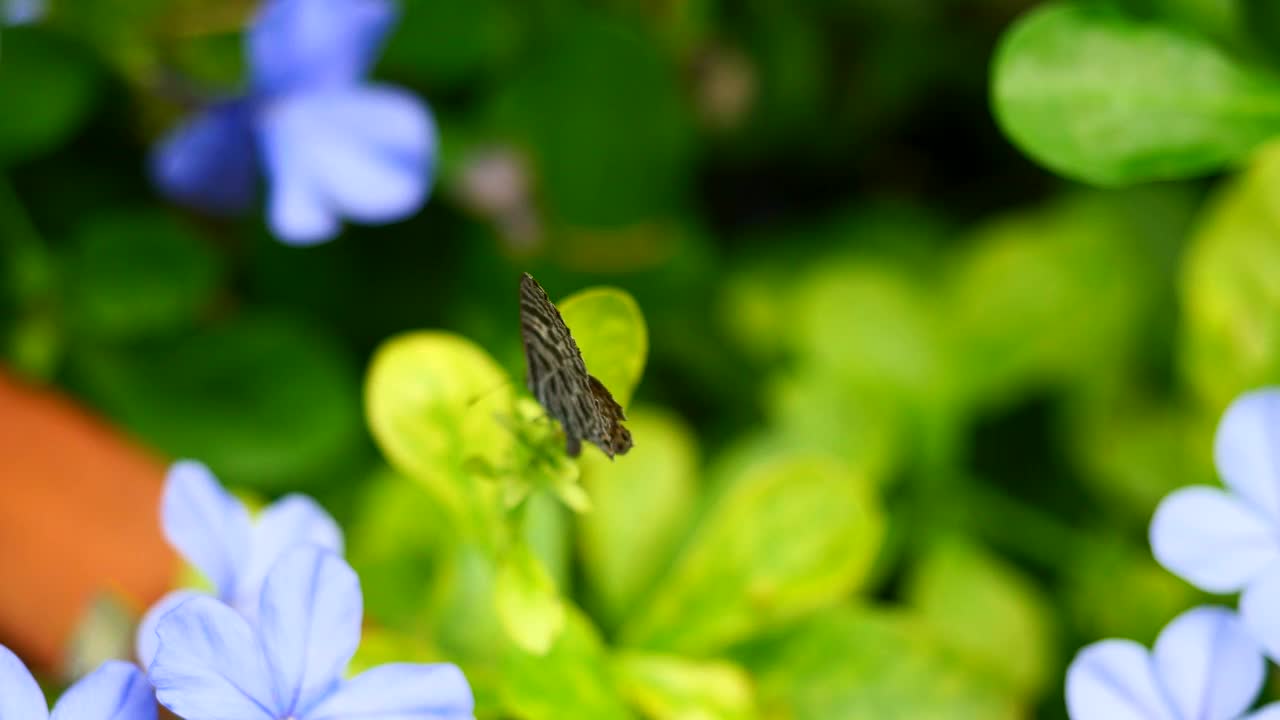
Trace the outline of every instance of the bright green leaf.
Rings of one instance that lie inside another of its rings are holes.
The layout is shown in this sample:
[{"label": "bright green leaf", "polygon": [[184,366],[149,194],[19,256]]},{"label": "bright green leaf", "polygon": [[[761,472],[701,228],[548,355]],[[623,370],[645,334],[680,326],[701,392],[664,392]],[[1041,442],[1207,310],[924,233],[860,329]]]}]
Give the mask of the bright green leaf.
[{"label": "bright green leaf", "polygon": [[735,479],[707,512],[670,572],[658,582],[647,604],[640,606],[619,630],[624,646],[705,655],[753,636],[763,630],[839,600],[858,587],[866,577],[879,551],[885,524],[875,493],[866,479],[850,473],[834,461],[816,457],[796,456],[754,467]]},{"label": "bright green leaf", "polygon": [[217,256],[169,213],[142,210],[118,212],[89,218],[74,237],[76,243],[66,268],[69,282],[68,312],[79,334],[119,339],[177,330],[194,321],[198,312],[210,301],[218,280]]},{"label": "bright green leaf", "polygon": [[1063,549],[1062,585],[1058,594],[1077,637],[1091,640],[1110,637],[1129,638],[1149,646],[1168,621],[1190,607],[1205,600],[1205,596],[1160,566],[1152,559],[1148,548],[1110,540]]},{"label": "bright green leaf", "polygon": [[604,628],[615,628],[630,612],[640,594],[649,588],[669,559],[685,529],[697,494],[698,455],[692,431],[672,413],[642,407],[632,414],[628,423],[638,442],[629,454],[612,462],[600,454],[586,454],[581,461],[584,485],[593,501],[594,509],[577,517],[580,541],[578,547],[591,598]]},{"label": "bright green leaf", "polygon": [[627,651],[613,657],[612,668],[616,681],[624,696],[648,717],[660,720],[751,720],[757,716],[751,679],[742,668],[724,660],[698,661],[678,657]]},{"label": "bright green leaf", "polygon": [[923,622],[931,628],[941,645],[952,650],[971,667],[989,677],[1016,697],[1034,699],[1054,680],[1055,651],[1051,609],[1030,580],[980,548],[957,538],[946,538],[935,543],[913,568],[906,591],[907,601],[918,610]]},{"label": "bright green leaf", "polygon": [[570,606],[562,633],[546,654],[532,654],[513,647],[507,652],[502,668],[503,683],[501,689],[503,704],[508,714],[522,720],[564,720],[568,718],[589,718],[593,720],[633,720],[634,716],[627,708],[614,686],[605,649],[595,629],[587,618]]},{"label": "bright green leaf", "polygon": [[1269,146],[1247,174],[1222,190],[1207,210],[1187,252],[1181,286],[1185,316],[1181,352],[1182,370],[1211,415],[1216,417],[1238,393],[1258,386],[1280,382],[1280,256],[1280,202],[1275,197],[1280,188],[1280,146]]},{"label": "bright green leaf", "polygon": [[784,717],[794,720],[831,720],[835,718],[874,718],[878,720],[1013,720],[1027,714],[979,678],[974,677],[960,661],[946,653],[916,617],[895,611],[865,608],[840,608],[812,618],[779,639],[750,649],[748,665],[758,677],[759,697],[767,717]]},{"label": "bright green leaf", "polygon": [[500,557],[495,582],[495,600],[498,616],[509,636],[519,647],[528,652],[539,655],[547,653],[564,627],[565,607],[551,575],[527,545],[518,542]]},{"label": "bright green leaf", "polygon": [[93,107],[100,74],[83,49],[62,38],[45,32],[38,28],[5,28],[0,43],[0,166],[28,159],[47,152],[68,139],[78,128]]},{"label": "bright green leaf", "polygon": [[462,337],[444,332],[423,331],[404,334],[382,343],[369,366],[365,387],[365,410],[372,434],[388,459],[397,469],[429,485],[443,498],[456,506],[469,492],[454,481],[468,462],[479,460],[495,466],[508,460],[514,437],[496,418],[513,416],[511,379],[484,350]]},{"label": "bright green leaf", "polygon": [[996,115],[1005,132],[1027,153],[1056,172],[1103,186],[1198,176],[1237,161],[1280,130],[1280,79],[1238,62],[1200,36],[1169,27],[1136,21],[1095,8],[1055,3],[1034,9],[1007,33],[994,59],[993,98]]},{"label": "bright green leaf", "polygon": [[648,333],[643,314],[633,298],[624,291],[613,288],[589,288],[571,295],[557,305],[579,348],[589,372],[599,379],[623,408],[629,405],[632,395],[642,376],[648,351]]}]

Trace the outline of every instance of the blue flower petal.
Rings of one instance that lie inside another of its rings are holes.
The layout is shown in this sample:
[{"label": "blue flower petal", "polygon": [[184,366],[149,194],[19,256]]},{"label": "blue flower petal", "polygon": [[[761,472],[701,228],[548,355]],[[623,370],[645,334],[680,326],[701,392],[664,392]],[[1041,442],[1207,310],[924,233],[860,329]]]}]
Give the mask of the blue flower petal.
[{"label": "blue flower petal", "polygon": [[1191,487],[1177,490],[1164,499],[1157,508],[1150,527],[1150,542],[1154,556],[1161,565],[1205,591],[1221,593],[1238,591],[1266,567],[1280,559],[1280,538],[1269,520],[1236,497],[1216,488]]},{"label": "blue flower petal", "polygon": [[1237,398],[1224,414],[1216,433],[1214,451],[1216,465],[1225,483],[1259,512],[1269,518],[1275,527],[1280,527],[1280,390],[1268,389],[1248,393]]},{"label": "blue flower petal", "polygon": [[324,86],[351,84],[363,77],[373,65],[384,39],[395,23],[397,12],[388,0],[267,0],[254,20],[248,36],[249,60],[255,90],[262,94],[277,95]]},{"label": "blue flower petal", "polygon": [[300,94],[272,103],[262,114],[260,129],[269,182],[269,211],[274,231],[288,242],[331,238],[339,216],[370,224],[392,222],[414,214],[423,205],[430,191],[436,151],[436,131],[431,115],[420,99],[408,92],[385,86],[363,86]]},{"label": "blue flower petal", "polygon": [[1267,570],[1240,595],[1239,610],[1241,618],[1253,637],[1273,660],[1280,659],[1280,562]]},{"label": "blue flower petal", "polygon": [[452,664],[388,664],[371,669],[348,681],[306,715],[308,720],[338,720],[355,717],[370,720],[468,720],[473,717],[474,701],[470,688],[462,672]]},{"label": "blue flower petal", "polygon": [[161,704],[186,720],[275,720],[284,716],[276,701],[262,649],[249,624],[230,607],[209,597],[195,597],[163,616],[157,628],[159,645],[148,673]]},{"label": "blue flower petal", "polygon": [[1155,673],[1151,658],[1145,648],[1133,641],[1112,639],[1098,642],[1086,647],[1079,652],[1069,667],[1066,682],[1066,697],[1069,716],[1074,720],[1179,720],[1167,703]]},{"label": "blue flower petal", "polygon": [[157,713],[156,699],[152,687],[142,672],[133,664],[120,661],[108,661],[67,690],[53,709],[52,720],[155,720]]},{"label": "blue flower petal", "polygon": [[135,650],[141,666],[145,668],[149,667],[154,659],[155,654],[159,641],[156,631],[160,620],[169,612],[194,597],[201,597],[200,593],[187,590],[179,590],[167,594],[153,605],[144,615],[140,622],[135,635]]},{"label": "blue flower petal", "polygon": [[316,547],[298,547],[287,552],[268,574],[262,593],[258,629],[284,716],[300,717],[338,683],[360,640],[362,615],[362,595],[357,575],[339,556]]},{"label": "blue flower petal", "polygon": [[1177,617],[1162,631],[1155,644],[1153,654],[1156,671],[1180,717],[1204,720],[1233,720],[1251,705],[1263,685],[1265,664],[1257,643],[1247,633],[1235,613],[1223,607],[1203,606],[1188,611]]},{"label": "blue flower petal", "polygon": [[251,527],[249,515],[242,503],[224,490],[207,467],[199,462],[185,460],[174,463],[169,469],[162,501],[162,526],[169,541],[190,562],[206,575],[223,598],[234,597],[236,581],[247,565]]},{"label": "blue flower petal", "polygon": [[249,563],[240,580],[236,602],[237,609],[248,616],[256,617],[262,585],[267,574],[285,552],[299,545],[313,545],[341,554],[343,547],[341,530],[331,516],[312,499],[302,495],[295,494],[284,497],[271,505],[258,515],[253,528]]},{"label": "blue flower petal", "polygon": [[39,687],[26,667],[18,657],[4,646],[0,644],[0,720],[37,720],[48,716],[46,701]]},{"label": "blue flower petal", "polygon": [[13,26],[34,23],[44,18],[47,12],[47,0],[0,0],[0,4],[3,4],[3,23]]},{"label": "blue flower petal", "polygon": [[231,102],[212,107],[188,120],[163,138],[155,147],[150,160],[152,179],[166,196],[179,203],[216,214],[235,214],[245,211],[254,201],[258,175],[257,158],[251,122],[250,108],[243,102]]}]

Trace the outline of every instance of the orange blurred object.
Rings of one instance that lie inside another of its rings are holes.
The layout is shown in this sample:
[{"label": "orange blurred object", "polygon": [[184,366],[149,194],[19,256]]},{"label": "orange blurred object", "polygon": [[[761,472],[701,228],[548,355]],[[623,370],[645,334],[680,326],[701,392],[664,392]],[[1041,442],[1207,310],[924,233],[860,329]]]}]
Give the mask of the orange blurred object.
[{"label": "orange blurred object", "polygon": [[158,510],[165,467],[161,460],[67,398],[48,389],[27,386],[0,370],[0,640],[41,672],[61,672],[71,634],[91,602],[102,593],[111,591],[139,612],[168,589],[174,578],[177,561],[160,533]]}]

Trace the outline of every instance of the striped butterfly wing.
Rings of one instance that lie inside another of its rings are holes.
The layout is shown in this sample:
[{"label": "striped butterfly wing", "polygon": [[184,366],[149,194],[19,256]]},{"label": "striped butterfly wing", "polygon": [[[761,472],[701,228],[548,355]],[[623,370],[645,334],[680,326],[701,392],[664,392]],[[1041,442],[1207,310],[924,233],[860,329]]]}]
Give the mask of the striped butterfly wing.
[{"label": "striped butterfly wing", "polygon": [[549,415],[561,423],[566,436],[566,451],[571,456],[579,456],[581,449],[581,441],[585,440],[596,445],[612,458],[615,453],[624,453],[631,448],[630,434],[620,423],[624,417],[621,408],[598,380],[588,374],[579,349],[561,315],[540,285],[527,273],[522,276],[520,287],[521,331],[527,368],[527,386]]}]

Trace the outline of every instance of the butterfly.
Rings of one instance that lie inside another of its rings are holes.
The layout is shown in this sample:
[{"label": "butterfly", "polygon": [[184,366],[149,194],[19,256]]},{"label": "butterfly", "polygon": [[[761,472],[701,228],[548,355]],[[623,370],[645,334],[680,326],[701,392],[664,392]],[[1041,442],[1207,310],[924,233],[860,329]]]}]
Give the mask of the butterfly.
[{"label": "butterfly", "polygon": [[527,272],[520,280],[520,302],[521,334],[527,366],[527,385],[534,396],[550,415],[562,424],[566,437],[566,452],[574,458],[580,454],[583,439],[595,445],[611,458],[629,451],[633,445],[630,433],[622,424],[625,416],[621,407],[598,379],[588,373],[580,351],[561,315],[544,290]]}]

